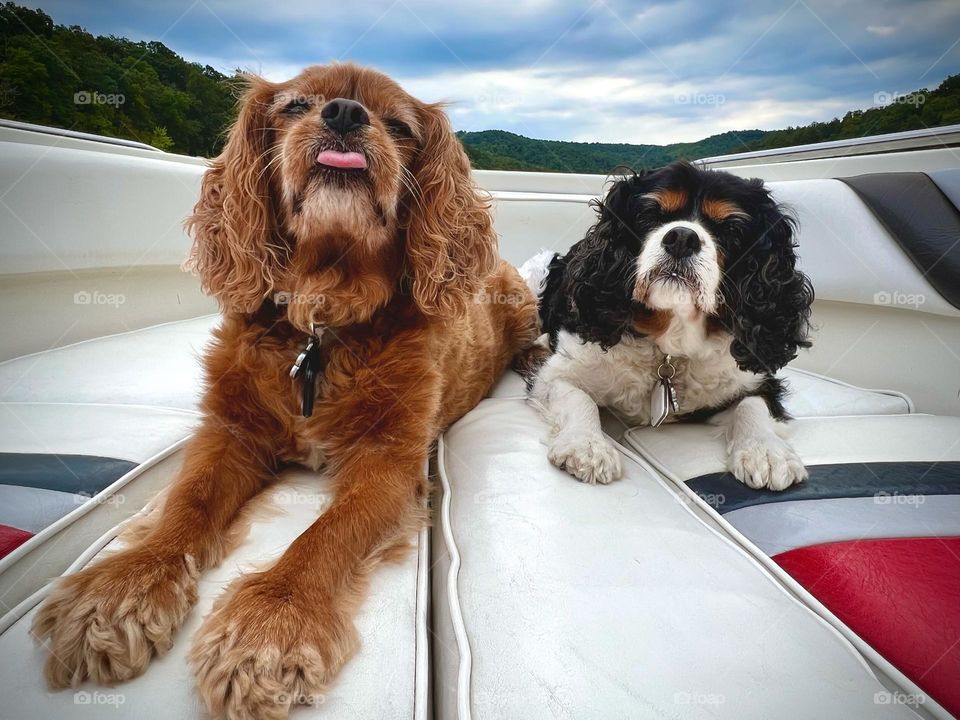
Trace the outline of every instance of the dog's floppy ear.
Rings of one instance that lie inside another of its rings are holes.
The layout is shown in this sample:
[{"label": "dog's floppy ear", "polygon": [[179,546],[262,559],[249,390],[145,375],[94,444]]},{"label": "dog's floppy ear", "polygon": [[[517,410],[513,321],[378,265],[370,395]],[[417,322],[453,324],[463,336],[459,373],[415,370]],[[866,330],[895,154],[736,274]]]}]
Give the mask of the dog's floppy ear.
[{"label": "dog's floppy ear", "polygon": [[636,214],[635,197],[641,178],[634,176],[616,181],[603,200],[597,203],[598,221],[588,232],[585,238],[575,245],[567,261],[567,270],[559,295],[562,302],[566,297],[571,320],[568,327],[586,341],[599,343],[604,349],[616,344],[632,322],[634,307],[632,296],[632,285],[636,268],[636,248],[640,240],[634,237],[633,222]]},{"label": "dog's floppy ear", "polygon": [[796,268],[795,221],[778,206],[765,188],[758,186],[762,196],[753,215],[753,230],[743,238],[744,247],[742,253],[728,268],[729,289],[724,292],[726,307],[725,322],[734,335],[731,352],[740,369],[760,373],[774,373],[795,358],[799,347],[808,347],[809,320],[814,294],[810,279]]},{"label": "dog's floppy ear", "polygon": [[458,316],[470,300],[483,287],[485,278],[495,269],[497,260],[497,241],[489,211],[489,202],[481,198],[471,178],[469,161],[440,105],[422,105],[420,112],[423,129],[422,145],[412,169],[419,195],[410,199],[406,236],[406,257],[413,298],[421,310],[428,315]]},{"label": "dog's floppy ear", "polygon": [[200,198],[184,225],[195,240],[185,267],[198,272],[204,292],[214,295],[225,312],[253,312],[274,288],[274,279],[280,268],[280,258],[284,244],[279,237],[266,167],[272,135],[265,112],[276,91],[274,84],[253,76],[247,76],[247,89],[242,98],[238,117],[231,129],[224,150],[212,163],[203,177]]}]

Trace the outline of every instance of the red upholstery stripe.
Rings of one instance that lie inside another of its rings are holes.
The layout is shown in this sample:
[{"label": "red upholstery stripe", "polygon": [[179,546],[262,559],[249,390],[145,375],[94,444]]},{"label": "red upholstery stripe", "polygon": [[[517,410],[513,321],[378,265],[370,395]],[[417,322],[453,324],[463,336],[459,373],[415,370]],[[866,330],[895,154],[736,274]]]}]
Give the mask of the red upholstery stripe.
[{"label": "red upholstery stripe", "polygon": [[774,560],[852,629],[952,713],[960,715],[960,552],[960,537],[944,538],[895,538],[838,542],[799,548],[774,556]]},{"label": "red upholstery stripe", "polygon": [[4,557],[33,536],[32,533],[10,526],[0,524],[0,558]]}]

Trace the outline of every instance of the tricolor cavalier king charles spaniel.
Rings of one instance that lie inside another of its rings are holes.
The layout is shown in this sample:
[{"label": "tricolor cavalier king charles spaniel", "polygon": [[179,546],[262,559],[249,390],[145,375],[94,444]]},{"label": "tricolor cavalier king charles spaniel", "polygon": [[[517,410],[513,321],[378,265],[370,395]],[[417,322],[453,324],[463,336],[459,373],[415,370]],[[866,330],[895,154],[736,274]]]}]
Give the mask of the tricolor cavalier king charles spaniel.
[{"label": "tricolor cavalier king charles spaniel", "polygon": [[549,460],[586,483],[609,483],[621,474],[619,454],[601,430],[598,406],[607,407],[629,424],[649,425],[671,420],[710,419],[725,426],[731,472],[749,487],[781,490],[806,478],[805,465],[779,432],[789,418],[781,401],[786,389],[774,373],[795,357],[798,347],[808,347],[808,322],[814,294],[809,279],[796,268],[794,221],[778,206],[762,182],[677,163],[655,172],[637,174],[617,181],[599,206],[599,220],[564,257],[544,252],[520,269],[540,296],[540,316],[554,352],[530,379],[531,393],[550,425]]},{"label": "tricolor cavalier king charles spaniel", "polygon": [[[200,199],[186,224],[194,237],[192,260],[205,289],[219,300],[224,318],[205,354],[204,416],[154,526],[131,545],[60,581],[36,616],[35,630],[50,650],[45,672],[52,687],[75,686],[86,679],[108,684],[140,675],[153,657],[165,653],[198,597],[199,574],[220,562],[237,539],[236,522],[245,504],[291,463],[327,466],[336,495],[324,513],[269,569],[243,575],[225,591],[193,639],[191,661],[201,695],[212,714],[261,720],[286,717],[292,702],[316,696],[358,646],[352,617],[376,563],[394,555],[424,519],[425,466],[436,435],[480,401],[517,352],[538,335],[536,301],[514,268],[500,260],[488,205],[471,180],[469,162],[440,107],[416,100],[383,74],[349,65],[312,66],[293,80],[279,84],[252,77],[224,150],[203,177]],[[482,302],[482,298],[513,297],[510,303]]]}]

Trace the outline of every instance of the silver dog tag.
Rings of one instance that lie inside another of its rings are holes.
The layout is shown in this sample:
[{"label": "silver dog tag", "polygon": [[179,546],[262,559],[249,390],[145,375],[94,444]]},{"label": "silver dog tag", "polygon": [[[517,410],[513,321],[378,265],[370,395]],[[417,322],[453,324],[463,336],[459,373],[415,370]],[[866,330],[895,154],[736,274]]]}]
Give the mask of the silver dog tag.
[{"label": "silver dog tag", "polygon": [[650,420],[650,425],[655,428],[660,426],[671,414],[678,412],[679,406],[676,391],[673,384],[672,379],[676,373],[676,369],[673,365],[671,356],[667,355],[657,371],[658,379],[651,393]]},{"label": "silver dog tag", "polygon": [[673,409],[674,401],[672,394],[672,385],[668,379],[660,379],[655,385],[651,394],[650,417],[650,425],[655,428],[660,426],[667,418]]}]

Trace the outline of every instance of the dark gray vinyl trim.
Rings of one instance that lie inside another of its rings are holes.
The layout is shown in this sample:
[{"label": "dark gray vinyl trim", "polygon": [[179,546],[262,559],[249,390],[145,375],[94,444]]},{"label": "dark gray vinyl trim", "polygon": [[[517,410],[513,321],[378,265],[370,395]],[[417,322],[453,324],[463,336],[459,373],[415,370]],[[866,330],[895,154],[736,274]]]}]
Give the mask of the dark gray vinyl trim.
[{"label": "dark gray vinyl trim", "polygon": [[737,509],[761,504],[801,500],[815,500],[829,498],[874,497],[881,501],[898,502],[898,497],[928,495],[960,495],[960,462],[870,462],[866,463],[815,465],[808,466],[809,480],[782,491],[754,490],[741,483],[730,472],[714,473],[687,480],[687,485],[720,513],[727,513]]},{"label": "dark gray vinyl trim", "polygon": [[928,175],[918,172],[870,174],[838,179],[852,188],[886,228],[938,293],[955,307],[960,309],[960,212]]},{"label": "dark gray vinyl trim", "polygon": [[64,454],[16,453],[0,453],[0,484],[28,487],[92,496],[98,493],[137,466],[137,463],[126,460],[93,456]]}]

